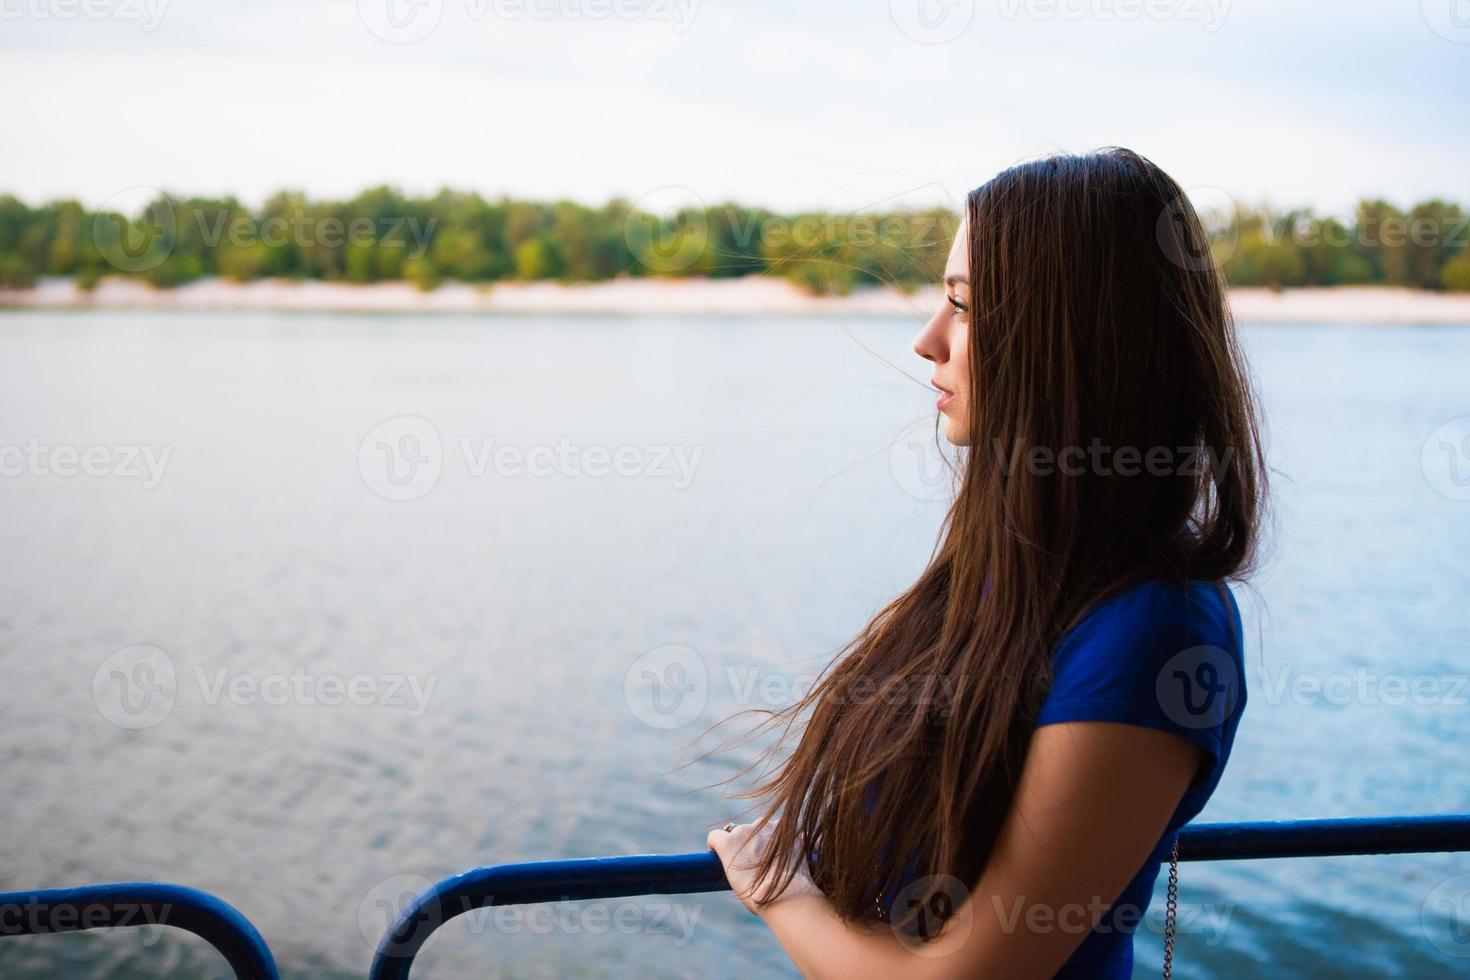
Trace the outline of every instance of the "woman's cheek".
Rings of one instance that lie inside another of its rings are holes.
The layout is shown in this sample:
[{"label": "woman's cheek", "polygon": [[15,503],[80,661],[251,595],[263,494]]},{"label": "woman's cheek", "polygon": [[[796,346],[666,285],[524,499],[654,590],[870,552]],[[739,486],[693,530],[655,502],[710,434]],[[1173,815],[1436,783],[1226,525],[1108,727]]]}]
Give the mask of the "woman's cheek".
[{"label": "woman's cheek", "polygon": [[957,398],[950,411],[946,416],[945,429],[945,437],[952,445],[964,447],[970,445],[970,436],[968,418],[968,405],[961,404],[962,400]]},{"label": "woman's cheek", "polygon": [[970,390],[971,378],[968,360],[968,323],[960,320],[952,340],[952,361],[960,387],[948,413],[950,425],[951,442],[958,446],[970,446]]}]

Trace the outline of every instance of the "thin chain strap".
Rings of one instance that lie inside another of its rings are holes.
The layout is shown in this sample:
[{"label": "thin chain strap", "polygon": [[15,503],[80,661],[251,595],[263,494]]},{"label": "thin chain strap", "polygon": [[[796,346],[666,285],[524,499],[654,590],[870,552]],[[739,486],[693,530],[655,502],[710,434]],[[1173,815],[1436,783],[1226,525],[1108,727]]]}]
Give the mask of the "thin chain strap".
[{"label": "thin chain strap", "polygon": [[1179,850],[1178,837],[1176,837],[1171,851],[1163,942],[1164,946],[1162,971],[1164,980],[1172,980],[1173,957],[1175,944],[1178,882],[1178,858]]}]

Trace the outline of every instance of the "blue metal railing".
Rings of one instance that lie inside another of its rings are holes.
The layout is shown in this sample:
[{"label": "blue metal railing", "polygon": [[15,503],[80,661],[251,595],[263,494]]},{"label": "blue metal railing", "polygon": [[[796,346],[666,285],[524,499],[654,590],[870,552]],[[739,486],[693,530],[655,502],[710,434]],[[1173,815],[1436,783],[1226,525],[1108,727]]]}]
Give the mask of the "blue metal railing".
[{"label": "blue metal railing", "polygon": [[[490,866],[452,876],[433,886],[401,913],[380,942],[369,974],[370,980],[407,980],[417,952],[437,928],[459,915],[482,907],[659,894],[685,894],[728,890],[722,866],[712,851],[683,854],[564,860]],[[1321,856],[1470,851],[1470,814],[1465,815],[1338,819],[1212,824],[1187,827],[1180,832],[1180,860],[1208,861]]]},{"label": "blue metal railing", "polygon": [[94,929],[161,925],[183,929],[203,938],[222,955],[240,980],[280,980],[270,949],[254,926],[238,910],[207,892],[175,884],[151,882],[127,882],[43,890],[0,893],[0,937],[62,933]]},{"label": "blue metal railing", "polygon": [[[563,860],[490,866],[446,878],[426,891],[398,916],[378,945],[370,972],[370,980],[406,980],[419,950],[436,929],[459,915],[484,907],[660,894],[673,895],[721,891],[728,888],[721,864],[711,851],[691,853]],[[185,929],[205,939],[222,954],[241,980],[280,980],[273,957],[255,927],[230,905],[207,893],[178,885],[158,883],[122,883],[0,894],[0,937],[156,924]],[[1185,828],[1180,835],[1180,860],[1205,861],[1352,855],[1470,851],[1470,814],[1456,815],[1207,824]]]}]

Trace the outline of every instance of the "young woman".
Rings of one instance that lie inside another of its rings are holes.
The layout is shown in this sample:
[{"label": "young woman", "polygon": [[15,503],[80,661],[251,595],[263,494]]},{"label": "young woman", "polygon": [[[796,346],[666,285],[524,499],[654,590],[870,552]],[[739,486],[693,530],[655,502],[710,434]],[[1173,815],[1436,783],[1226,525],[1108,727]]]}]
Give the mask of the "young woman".
[{"label": "young woman", "polygon": [[1125,149],[1052,157],[1011,168],[972,192],[945,270],[946,301],[917,337],[914,350],[931,362],[945,439],[965,449],[960,484],[933,558],[917,582],[880,612],[801,702],[779,714],[800,737],[756,789],[763,811],[757,822],[712,831],[708,838],[741,902],[764,920],[805,976],[834,978],[1131,976],[1133,937],[1180,827],[1200,812],[1223,774],[1245,698],[1240,615],[1226,583],[1247,573],[1265,491],[1260,444],[1247,375],[1204,230],[1179,186],[1151,162]]}]

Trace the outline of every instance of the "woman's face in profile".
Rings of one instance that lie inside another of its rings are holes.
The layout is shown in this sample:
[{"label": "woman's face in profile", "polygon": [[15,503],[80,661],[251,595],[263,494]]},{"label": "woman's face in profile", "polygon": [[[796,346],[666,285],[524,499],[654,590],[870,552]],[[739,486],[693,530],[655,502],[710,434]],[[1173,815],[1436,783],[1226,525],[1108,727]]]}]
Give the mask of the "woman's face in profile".
[{"label": "woman's face in profile", "polygon": [[940,308],[916,337],[913,350],[934,365],[932,384],[941,392],[935,406],[945,418],[944,432],[946,439],[957,446],[970,446],[970,400],[969,343],[971,292],[968,280],[968,227],[962,223],[953,242],[944,271],[945,296]]}]

